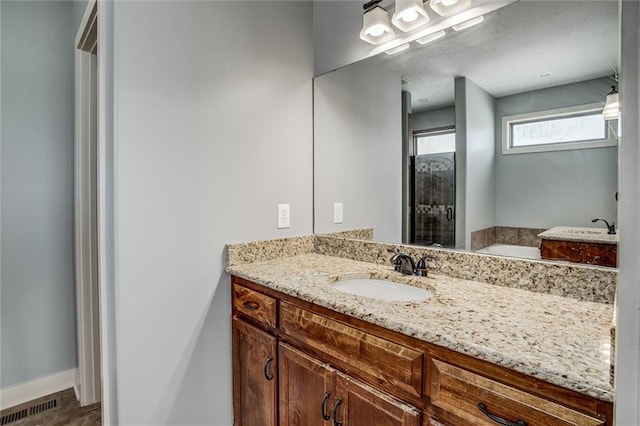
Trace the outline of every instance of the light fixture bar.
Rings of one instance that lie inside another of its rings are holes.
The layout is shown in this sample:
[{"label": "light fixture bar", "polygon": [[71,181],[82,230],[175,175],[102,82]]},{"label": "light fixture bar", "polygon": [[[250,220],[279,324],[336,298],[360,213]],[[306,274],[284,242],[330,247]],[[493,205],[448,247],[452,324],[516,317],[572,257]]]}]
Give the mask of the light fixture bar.
[{"label": "light fixture bar", "polygon": [[460,31],[476,25],[481,23],[485,20],[483,15],[476,17],[463,22],[452,26],[452,28],[456,31]]},{"label": "light fixture bar", "polygon": [[441,31],[436,32],[420,38],[416,39],[416,42],[423,45],[432,42],[441,38],[445,36],[446,35],[446,31],[445,30],[441,30]]}]

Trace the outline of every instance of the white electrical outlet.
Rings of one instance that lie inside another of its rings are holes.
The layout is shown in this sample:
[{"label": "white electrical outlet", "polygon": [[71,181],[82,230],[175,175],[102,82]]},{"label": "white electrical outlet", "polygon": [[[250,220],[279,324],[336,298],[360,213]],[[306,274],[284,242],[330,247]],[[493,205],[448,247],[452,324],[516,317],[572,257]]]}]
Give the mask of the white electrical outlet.
[{"label": "white electrical outlet", "polygon": [[343,223],[343,203],[334,203],[334,224],[339,224]]},{"label": "white electrical outlet", "polygon": [[289,228],[290,226],[290,204],[278,204],[278,218],[277,227],[278,229]]}]

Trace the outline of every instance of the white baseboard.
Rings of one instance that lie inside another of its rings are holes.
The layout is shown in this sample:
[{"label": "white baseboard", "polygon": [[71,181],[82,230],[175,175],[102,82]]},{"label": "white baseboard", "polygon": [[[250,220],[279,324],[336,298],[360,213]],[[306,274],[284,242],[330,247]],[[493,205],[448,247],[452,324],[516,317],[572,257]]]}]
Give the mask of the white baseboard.
[{"label": "white baseboard", "polygon": [[0,410],[2,410],[70,388],[77,386],[77,369],[71,369],[36,379],[27,382],[1,389],[0,392]]}]

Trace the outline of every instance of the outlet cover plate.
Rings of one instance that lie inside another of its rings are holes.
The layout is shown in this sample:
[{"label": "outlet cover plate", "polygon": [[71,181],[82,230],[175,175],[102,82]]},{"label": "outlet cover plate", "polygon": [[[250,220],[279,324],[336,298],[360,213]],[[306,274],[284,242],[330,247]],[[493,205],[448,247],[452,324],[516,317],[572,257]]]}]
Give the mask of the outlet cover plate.
[{"label": "outlet cover plate", "polygon": [[290,204],[278,204],[278,217],[277,228],[279,229],[290,228]]},{"label": "outlet cover plate", "polygon": [[336,202],[335,204],[334,202],[334,224],[342,224],[343,222],[343,203],[339,202],[341,203]]}]

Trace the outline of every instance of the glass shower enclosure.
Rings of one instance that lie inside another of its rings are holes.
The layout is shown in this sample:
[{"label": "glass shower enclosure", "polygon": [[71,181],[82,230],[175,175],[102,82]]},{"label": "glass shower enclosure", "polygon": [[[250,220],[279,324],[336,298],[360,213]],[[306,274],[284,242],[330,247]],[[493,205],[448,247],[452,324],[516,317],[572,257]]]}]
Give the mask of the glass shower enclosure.
[{"label": "glass shower enclosure", "polygon": [[455,247],[455,152],[450,152],[432,154],[416,155],[413,159],[412,177],[413,183],[413,210],[412,243],[430,246],[434,245],[449,248]]}]

